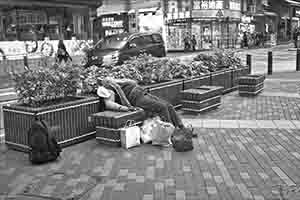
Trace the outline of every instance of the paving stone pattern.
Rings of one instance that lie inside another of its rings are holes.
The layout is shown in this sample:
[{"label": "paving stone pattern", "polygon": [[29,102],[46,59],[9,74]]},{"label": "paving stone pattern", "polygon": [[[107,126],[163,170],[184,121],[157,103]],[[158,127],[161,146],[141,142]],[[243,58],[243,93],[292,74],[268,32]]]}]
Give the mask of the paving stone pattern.
[{"label": "paving stone pattern", "polygon": [[180,113],[186,118],[191,119],[195,118],[200,119],[225,119],[248,120],[300,120],[300,98],[292,98],[277,96],[262,96],[260,95],[254,98],[244,97],[240,97],[237,93],[233,93],[228,95],[224,95],[222,98],[222,105],[218,108],[214,110],[196,115],[190,113],[186,113],[182,112]]},{"label": "paving stone pattern", "polygon": [[280,92],[291,93],[295,93],[300,94],[300,79],[297,81],[282,80],[278,79],[269,79],[271,80],[267,80],[264,82],[265,88],[264,90],[270,92]]},{"label": "paving stone pattern", "polygon": [[62,157],[59,161],[45,165],[33,166],[28,162],[26,154],[9,150],[2,150],[0,166],[0,194],[6,194],[10,196],[21,195],[66,199],[71,198],[84,200],[115,199],[133,200],[140,199],[152,200],[157,199],[192,199],[211,200],[215,199],[236,200],[258,199],[271,200],[279,198],[280,185],[284,188],[300,186],[300,130],[294,129],[226,129],[202,128],[196,130],[200,137],[194,139],[194,151],[183,153],[176,152],[171,148],[162,148],[149,145],[144,145],[128,150],[104,146],[93,140],[64,149]]}]

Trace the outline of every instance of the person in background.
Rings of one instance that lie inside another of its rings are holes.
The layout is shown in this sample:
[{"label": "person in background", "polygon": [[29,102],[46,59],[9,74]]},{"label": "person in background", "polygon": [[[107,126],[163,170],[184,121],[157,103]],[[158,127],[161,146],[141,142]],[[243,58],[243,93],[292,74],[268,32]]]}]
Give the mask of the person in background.
[{"label": "person in background", "polygon": [[196,47],[197,43],[195,36],[196,35],[193,35],[191,40],[192,50],[195,51],[196,51]]},{"label": "person in background", "polygon": [[296,48],[297,48],[297,44],[299,32],[299,29],[297,28],[295,28],[293,36],[294,46]]},{"label": "person in background", "polygon": [[243,34],[243,47],[248,47],[248,38],[246,30]]},{"label": "person in background", "polygon": [[191,45],[190,44],[191,41],[190,40],[189,33],[186,33],[186,35],[183,41],[184,43],[184,51],[186,51],[190,50]]},{"label": "person in background", "polygon": [[59,65],[62,61],[63,60],[65,61],[63,62],[68,62],[68,60],[72,61],[72,59],[68,52],[67,51],[65,46],[63,42],[63,40],[59,40],[58,44],[57,57]]}]

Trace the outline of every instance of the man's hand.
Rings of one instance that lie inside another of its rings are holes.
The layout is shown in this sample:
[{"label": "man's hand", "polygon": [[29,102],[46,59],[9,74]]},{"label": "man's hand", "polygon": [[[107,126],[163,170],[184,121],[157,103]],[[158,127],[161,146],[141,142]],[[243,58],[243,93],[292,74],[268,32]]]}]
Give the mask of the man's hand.
[{"label": "man's hand", "polygon": [[129,108],[128,106],[129,110],[130,111],[137,111],[138,109],[138,108],[130,106]]}]

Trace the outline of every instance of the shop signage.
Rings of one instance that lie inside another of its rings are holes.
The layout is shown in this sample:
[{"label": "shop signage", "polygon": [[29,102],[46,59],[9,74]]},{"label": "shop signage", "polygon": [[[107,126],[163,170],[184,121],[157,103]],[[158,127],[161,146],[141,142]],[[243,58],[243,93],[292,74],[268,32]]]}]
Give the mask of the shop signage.
[{"label": "shop signage", "polygon": [[192,20],[189,18],[185,18],[187,19],[176,19],[168,20],[168,23],[171,24],[185,24],[190,22]]},{"label": "shop signage", "polygon": [[253,16],[249,17],[251,16],[247,16],[243,15],[241,18],[241,22],[244,23],[251,23],[252,19],[253,21]]},{"label": "shop signage", "polygon": [[296,17],[300,17],[300,8],[295,8],[294,15]]},{"label": "shop signage", "polygon": [[223,17],[224,17],[224,15],[221,9],[219,9],[216,15],[216,16],[220,18]]},{"label": "shop signage", "polygon": [[123,26],[123,20],[115,20],[114,17],[104,17],[106,18],[102,18],[102,27],[107,27],[118,28],[122,28]]},{"label": "shop signage", "polygon": [[[0,49],[2,49],[3,53],[7,58],[9,60],[22,59],[24,55],[26,55],[30,58],[38,58],[42,56],[40,55],[45,55],[47,54],[51,56],[55,56],[55,52],[57,52],[58,42],[58,40],[45,40],[43,41],[37,41],[37,47],[32,52],[32,42],[26,41],[27,42],[19,41],[0,41]],[[91,45],[88,41],[72,39],[73,40],[64,40],[64,43],[68,52],[71,56],[80,55],[84,55],[84,53],[83,49]],[[29,48],[31,52],[28,52]],[[28,45],[28,48],[25,47]],[[0,55],[1,57],[1,52]]]}]

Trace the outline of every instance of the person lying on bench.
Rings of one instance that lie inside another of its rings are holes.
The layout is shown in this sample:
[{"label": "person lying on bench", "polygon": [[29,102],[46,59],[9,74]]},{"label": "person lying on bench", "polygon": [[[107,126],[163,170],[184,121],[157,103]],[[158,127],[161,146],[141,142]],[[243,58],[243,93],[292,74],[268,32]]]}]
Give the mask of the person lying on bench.
[{"label": "person lying on bench", "polygon": [[141,108],[147,113],[153,113],[159,115],[163,121],[172,123],[176,127],[181,128],[185,128],[181,119],[176,112],[174,108],[170,103],[147,92],[134,81],[129,79],[122,79],[106,78],[100,81],[97,91],[98,96],[103,97],[105,104],[105,108],[118,111],[132,111]]}]

